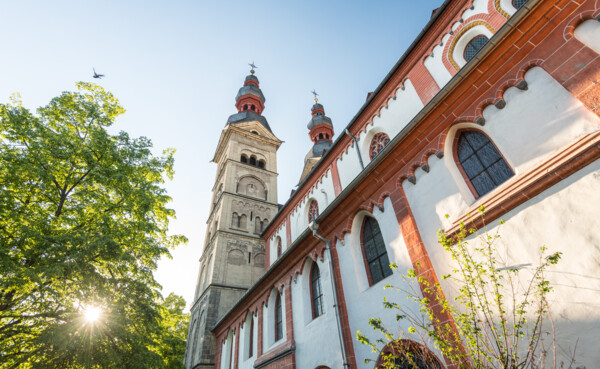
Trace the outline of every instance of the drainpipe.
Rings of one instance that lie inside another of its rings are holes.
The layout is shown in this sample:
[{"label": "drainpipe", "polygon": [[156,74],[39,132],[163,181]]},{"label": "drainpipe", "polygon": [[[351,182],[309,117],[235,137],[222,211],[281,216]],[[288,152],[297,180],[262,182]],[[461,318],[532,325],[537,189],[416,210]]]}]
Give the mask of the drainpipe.
[{"label": "drainpipe", "polygon": [[[333,305],[336,316],[338,335],[340,348],[342,353],[343,363],[343,368],[351,368],[347,360],[346,351],[342,335],[340,315],[339,312],[339,307],[337,297],[337,291],[336,286],[334,280],[333,271],[334,273],[332,257],[330,246],[330,242],[326,239],[317,233],[318,224],[313,221],[309,225],[309,226],[313,233],[313,236],[319,240],[325,243],[327,252],[327,256],[329,263],[330,273],[330,277],[333,294],[334,305]],[[360,153],[359,156],[360,159]]]},{"label": "drainpipe", "polygon": [[351,134],[347,128],[346,128],[344,132],[350,137],[351,137],[354,142],[357,152],[359,161],[361,168],[361,170],[364,170],[364,166],[358,143],[358,139]]}]

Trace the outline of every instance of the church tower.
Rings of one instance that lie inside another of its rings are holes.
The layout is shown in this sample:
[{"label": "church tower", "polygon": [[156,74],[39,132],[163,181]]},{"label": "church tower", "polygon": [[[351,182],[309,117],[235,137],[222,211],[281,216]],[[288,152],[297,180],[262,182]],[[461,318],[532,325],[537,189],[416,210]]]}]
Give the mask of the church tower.
[{"label": "church tower", "polygon": [[277,194],[277,177],[276,152],[282,142],[273,134],[263,112],[265,99],[259,85],[259,81],[253,68],[236,96],[237,113],[230,116],[222,132],[212,161],[217,164],[217,172],[213,188],[213,198],[206,229],[206,237],[200,262],[197,284],[191,315],[185,359],[186,368],[203,369],[214,368],[215,341],[210,330],[227,311],[233,306],[250,286],[264,273],[265,245],[259,235],[278,211]]},{"label": "church tower", "polygon": [[311,109],[311,119],[307,125],[309,132],[309,137],[313,143],[313,147],[309,151],[305,157],[305,163],[299,183],[301,183],[310,172],[312,169],[331,147],[333,144],[334,131],[331,119],[325,115],[325,111],[323,105],[318,102],[317,94],[313,91],[315,95],[314,104]]}]

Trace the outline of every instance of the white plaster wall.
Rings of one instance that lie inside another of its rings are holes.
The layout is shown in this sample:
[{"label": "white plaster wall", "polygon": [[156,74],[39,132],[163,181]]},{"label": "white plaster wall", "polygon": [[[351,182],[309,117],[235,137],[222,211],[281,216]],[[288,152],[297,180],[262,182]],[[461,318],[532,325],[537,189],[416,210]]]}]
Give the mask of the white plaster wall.
[{"label": "white plaster wall", "polygon": [[284,288],[281,293],[282,323],[282,339],[275,341],[275,308],[276,294],[280,292],[276,289],[273,290],[268,300],[268,305],[263,307],[263,352],[266,353],[270,350],[280,345],[286,341],[287,330],[286,315],[286,303],[285,298],[286,288]]},{"label": "white plaster wall", "polygon": [[452,77],[451,73],[447,69],[443,62],[443,54],[444,46],[451,35],[447,34],[442,38],[441,45],[438,45],[433,48],[431,55],[424,60],[424,64],[427,69],[432,76],[439,87],[442,88],[449,82]]},{"label": "white plaster wall", "polygon": [[329,264],[326,252],[325,259],[316,261],[319,268],[323,295],[324,314],[314,319],[312,317],[310,287],[310,271],[314,262],[311,260],[305,263],[302,272],[292,284],[292,298],[294,333],[296,345],[296,364],[298,369],[314,369],[320,365],[324,365],[333,368],[343,368],[343,363],[339,343],[337,323],[333,303],[333,292],[331,284]]},{"label": "white plaster wall", "polygon": [[[509,265],[530,263],[536,266],[539,256],[539,247],[546,245],[549,253],[559,251],[563,253],[562,260],[546,274],[555,289],[549,299],[551,311],[556,324],[559,360],[569,360],[564,354],[572,352],[577,342],[577,366],[596,367],[600,359],[600,353],[597,349],[597,338],[600,333],[600,243],[598,208],[600,201],[600,159],[501,217],[507,222],[500,227],[501,240],[497,246],[499,257]],[[448,257],[437,243],[436,232],[441,226],[435,207],[450,191],[446,190],[427,198],[415,198],[416,191],[410,189],[411,185],[405,187],[420,232],[438,276],[451,272]],[[442,281],[445,293],[452,299],[456,289]],[[434,178],[426,180],[426,174],[414,188],[434,182]],[[497,220],[487,227],[494,234],[498,226]],[[436,177],[441,178],[437,173],[441,172],[438,164],[430,173],[436,172]],[[438,191],[450,182],[445,183],[440,183]],[[475,240],[470,240],[473,246],[479,243]]]},{"label": "white plaster wall", "polygon": [[600,53],[600,21],[596,20],[587,20],[579,25],[574,32],[574,36],[580,41],[592,49],[597,53]]},{"label": "white plaster wall", "polygon": [[[495,1],[493,0],[474,0],[472,5],[473,9],[469,8],[466,9],[463,13],[462,18],[466,20],[467,19],[475,15],[482,14],[488,14],[488,1]],[[493,7],[493,3],[491,6]]]},{"label": "white plaster wall", "polygon": [[[345,189],[360,172],[361,170],[360,163],[358,158],[358,154],[356,150],[356,145],[353,141],[352,143],[336,162],[340,179],[342,190]],[[363,156],[363,162],[365,159]]]},{"label": "white plaster wall", "polygon": [[322,213],[333,200],[335,197],[331,173],[328,171],[322,179],[322,180],[317,183],[305,197],[300,205],[292,215],[290,221],[292,230],[291,235],[292,243],[301,234],[305,231],[308,226],[308,207],[312,200],[316,200],[318,204],[319,213]]},{"label": "white plaster wall", "polygon": [[[383,337],[375,333],[367,323],[371,317],[381,318],[385,326],[395,332],[406,331],[409,325],[406,321],[396,322],[396,311],[383,309],[383,300],[385,296],[390,301],[400,303],[413,311],[418,311],[418,307],[408,300],[404,293],[393,290],[383,290],[386,283],[399,286],[406,285],[406,281],[401,276],[412,267],[391,201],[387,198],[384,202],[384,211],[375,208],[372,216],[378,221],[390,260],[398,265],[398,271],[374,285],[369,286],[361,249],[360,238],[363,217],[369,215],[365,212],[357,215],[353,222],[351,233],[346,234],[343,245],[339,240],[336,245],[340,263],[340,269],[346,301],[351,332],[354,338],[353,342],[359,368],[372,369],[373,363],[365,364],[363,359],[368,358],[375,360],[378,356],[368,347],[358,342],[355,337],[358,330],[372,339]],[[415,341],[420,341],[415,336]]]},{"label": "white plaster wall", "polygon": [[[398,88],[395,97],[388,100],[387,106],[380,110],[380,116],[375,116],[370,124],[367,125],[366,130],[361,132],[359,136],[359,143],[363,162],[366,166],[371,160],[369,156],[369,149],[373,136],[380,132],[384,132],[392,139],[402,130],[423,107],[423,104],[416,91],[411,81],[407,79],[404,83],[403,88]],[[345,179],[350,183],[352,179]]]},{"label": "white plaster wall", "polygon": [[[512,4],[512,0],[500,0],[500,8],[510,15],[511,16],[515,14],[517,10]],[[494,5],[492,4],[491,6],[493,7]]]},{"label": "white plaster wall", "polygon": [[[258,317],[249,314],[246,321],[242,326],[240,330],[240,335],[238,359],[238,369],[253,369],[253,366],[256,359],[257,344],[258,334]],[[249,341],[248,336],[248,331],[250,328],[250,319],[254,319],[253,340],[253,354],[250,358],[248,355],[249,351],[248,350]]]},{"label": "white plaster wall", "polygon": [[482,112],[486,122],[484,129],[488,131],[491,139],[499,147],[518,173],[527,170],[544,158],[556,151],[573,142],[578,138],[599,128],[600,121],[597,116],[585,108],[582,103],[557,82],[543,69],[538,66],[525,73],[525,79],[528,84],[528,91],[522,91],[514,87],[507,90],[503,96],[507,106],[503,109],[498,109],[491,104]]}]

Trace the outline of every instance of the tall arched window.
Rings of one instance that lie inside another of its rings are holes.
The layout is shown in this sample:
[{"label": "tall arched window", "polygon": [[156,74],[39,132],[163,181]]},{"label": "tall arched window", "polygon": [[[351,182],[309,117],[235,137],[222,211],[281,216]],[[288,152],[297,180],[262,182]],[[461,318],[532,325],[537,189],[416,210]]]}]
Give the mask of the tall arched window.
[{"label": "tall arched window", "polygon": [[310,290],[311,294],[312,308],[313,318],[316,318],[323,314],[323,296],[321,286],[320,271],[316,262],[314,262],[310,272],[311,289]]},{"label": "tall arched window", "polygon": [[246,155],[242,154],[241,157],[240,161],[242,162],[240,163],[244,163],[247,164],[248,162],[248,157]]},{"label": "tall arched window", "polygon": [[249,358],[253,356],[253,330],[254,328],[253,323],[254,319],[252,314],[250,318],[249,337],[249,347],[248,345],[249,354],[248,356]]},{"label": "tall arched window", "polygon": [[365,217],[362,229],[362,236],[361,238],[364,255],[368,269],[369,280],[371,285],[375,284],[393,273],[389,265],[390,264],[385,245],[380,228],[376,220],[370,217]]},{"label": "tall arched window", "polygon": [[489,39],[485,36],[483,34],[472,39],[466,46],[464,52],[464,58],[467,62],[471,60],[483,46],[487,43]]},{"label": "tall arched window", "polygon": [[308,221],[309,223],[313,221],[318,217],[319,213],[318,204],[316,200],[312,200],[309,206],[308,215]]},{"label": "tall arched window", "polygon": [[277,295],[275,303],[275,341],[276,341],[280,340],[283,336],[282,317],[282,313],[281,298],[280,293],[277,293]]},{"label": "tall arched window", "polygon": [[256,166],[256,158],[255,156],[251,156],[249,162],[250,165]]},{"label": "tall arched window", "polygon": [[369,155],[372,161],[384,148],[385,148],[390,141],[389,136],[382,132],[374,135],[370,145],[369,151]]},{"label": "tall arched window", "polygon": [[280,257],[282,253],[282,249],[281,240],[282,239],[278,238],[277,247],[277,255],[278,259]]},{"label": "tall arched window", "polygon": [[478,131],[461,131],[457,141],[456,154],[459,162],[459,166],[464,175],[468,178],[468,183],[475,192],[477,197],[482,196],[490,191],[514,175],[513,172],[495,146],[486,135]]}]

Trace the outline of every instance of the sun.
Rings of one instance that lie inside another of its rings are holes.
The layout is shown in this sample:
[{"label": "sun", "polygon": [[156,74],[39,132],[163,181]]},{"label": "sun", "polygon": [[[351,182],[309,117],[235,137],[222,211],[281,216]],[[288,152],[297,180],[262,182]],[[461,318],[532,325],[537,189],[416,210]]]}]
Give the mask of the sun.
[{"label": "sun", "polygon": [[101,314],[101,310],[99,307],[89,306],[84,311],[85,320],[90,323],[94,323],[95,322],[99,319]]}]

